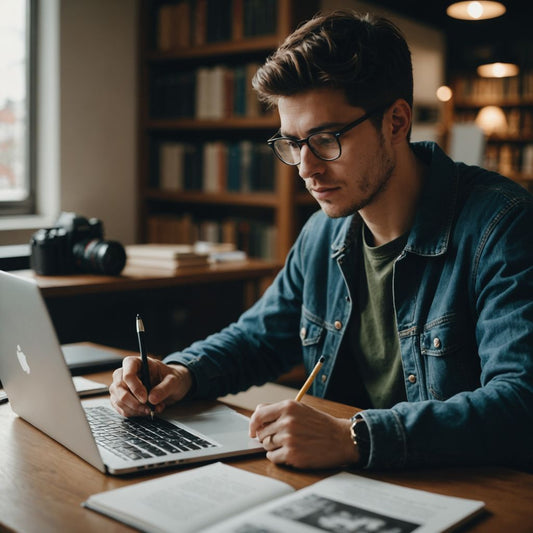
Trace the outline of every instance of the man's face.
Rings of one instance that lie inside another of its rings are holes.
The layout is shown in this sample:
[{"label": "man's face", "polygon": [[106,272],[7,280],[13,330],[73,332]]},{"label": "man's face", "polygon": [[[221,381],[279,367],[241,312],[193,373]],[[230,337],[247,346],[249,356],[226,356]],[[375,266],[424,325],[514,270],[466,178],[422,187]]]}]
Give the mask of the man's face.
[{"label": "man's face", "polygon": [[[333,218],[347,216],[372,205],[386,187],[387,183],[395,168],[395,155],[390,145],[370,121],[366,120],[339,137],[342,150],[340,158],[334,161],[324,161],[315,156],[305,144],[301,146],[301,162],[298,166],[300,176],[304,179],[306,187],[327,215]],[[278,102],[282,135],[300,139],[318,131],[334,132],[363,115],[365,110],[349,105],[342,91],[331,89],[319,89],[288,97],[281,97]]]}]

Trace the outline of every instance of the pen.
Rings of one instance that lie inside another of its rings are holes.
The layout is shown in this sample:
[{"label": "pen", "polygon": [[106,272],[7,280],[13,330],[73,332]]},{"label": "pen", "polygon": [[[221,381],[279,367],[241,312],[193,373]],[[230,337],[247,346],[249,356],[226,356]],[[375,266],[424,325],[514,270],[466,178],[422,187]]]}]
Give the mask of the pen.
[{"label": "pen", "polygon": [[295,401],[300,401],[306,393],[312,384],[316,376],[320,370],[322,366],[325,361],[325,357],[321,356],[313,369],[313,370],[296,396]]},{"label": "pen", "polygon": [[[138,313],[136,319],[136,327],[138,339],[141,358],[141,380],[147,391],[149,395],[151,388],[148,361],[147,355],[144,344],[144,335],[145,331],[143,322]],[[150,409],[150,415],[153,420],[154,414],[154,410],[153,405],[148,402],[146,403]]]}]

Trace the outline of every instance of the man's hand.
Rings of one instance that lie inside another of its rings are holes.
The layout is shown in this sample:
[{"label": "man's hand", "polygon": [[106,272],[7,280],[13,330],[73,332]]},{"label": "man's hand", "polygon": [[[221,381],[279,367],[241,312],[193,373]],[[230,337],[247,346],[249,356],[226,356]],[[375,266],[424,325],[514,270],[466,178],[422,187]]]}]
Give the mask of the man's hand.
[{"label": "man's hand", "polygon": [[140,378],[141,358],[131,356],[124,359],[122,367],[115,370],[113,374],[113,381],[109,389],[111,397],[111,403],[120,414],[127,417],[149,415],[151,411],[146,404],[148,400],[154,407],[155,413],[161,413],[165,407],[182,399],[190,391],[192,384],[192,376],[186,367],[179,365],[168,365],[158,360],[150,358],[148,360],[151,383],[152,387],[149,396]]},{"label": "man's hand", "polygon": [[257,407],[251,418],[250,425],[250,436],[258,438],[267,452],[267,458],[275,463],[288,465],[298,468],[328,468],[357,463],[359,459],[359,453],[351,438],[350,430],[351,420],[337,418],[319,411],[304,404],[293,400],[287,400],[273,404],[262,404]]}]

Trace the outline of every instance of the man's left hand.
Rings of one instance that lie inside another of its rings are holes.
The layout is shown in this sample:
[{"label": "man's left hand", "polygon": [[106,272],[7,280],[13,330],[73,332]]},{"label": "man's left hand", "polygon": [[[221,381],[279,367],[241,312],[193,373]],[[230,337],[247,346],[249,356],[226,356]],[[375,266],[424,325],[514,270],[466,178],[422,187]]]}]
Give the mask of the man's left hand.
[{"label": "man's left hand", "polygon": [[356,463],[359,459],[359,453],[351,438],[350,430],[351,420],[337,418],[317,410],[302,403],[290,399],[273,404],[261,404],[257,407],[250,420],[250,436],[258,438],[267,452],[266,457],[276,464],[284,464],[299,468],[331,468]]}]

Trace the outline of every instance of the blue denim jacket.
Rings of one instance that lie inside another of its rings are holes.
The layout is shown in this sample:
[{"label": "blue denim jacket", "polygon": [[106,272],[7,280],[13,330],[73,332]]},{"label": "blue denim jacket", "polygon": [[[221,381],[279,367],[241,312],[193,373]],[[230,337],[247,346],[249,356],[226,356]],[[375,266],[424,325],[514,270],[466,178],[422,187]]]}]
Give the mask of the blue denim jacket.
[{"label": "blue denim jacket", "polygon": [[[513,182],[478,167],[453,162],[434,143],[414,143],[411,149],[430,166],[406,247],[395,262],[393,277],[394,302],[407,400],[388,409],[367,409],[362,413],[370,431],[371,447],[368,468],[381,468],[436,464],[515,463],[521,465],[533,463],[533,197]],[[332,220],[319,211],[308,220],[287,258],[285,266],[263,297],[234,324],[178,353],[169,355],[165,361],[185,364],[195,376],[195,397],[217,397],[272,380],[302,361],[309,373],[321,354],[327,359],[310,392],[318,397],[326,397],[338,356],[349,344],[343,341],[351,316],[358,268],[354,245],[361,233],[359,215]]]}]

